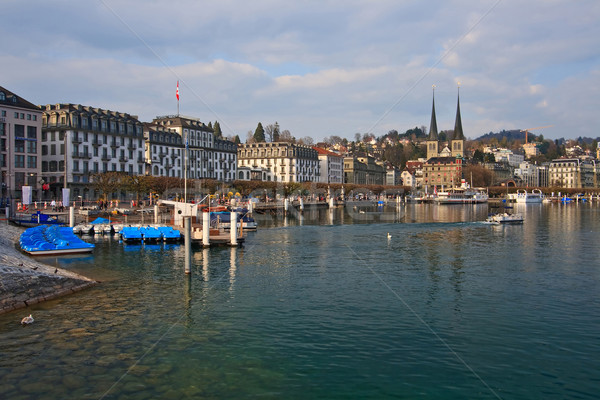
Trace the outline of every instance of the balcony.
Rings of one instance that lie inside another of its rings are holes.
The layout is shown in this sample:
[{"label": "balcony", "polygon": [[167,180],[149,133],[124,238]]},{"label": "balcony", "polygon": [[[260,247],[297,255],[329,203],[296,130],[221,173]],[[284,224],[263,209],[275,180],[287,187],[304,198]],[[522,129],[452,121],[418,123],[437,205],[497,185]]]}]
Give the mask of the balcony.
[{"label": "balcony", "polygon": [[124,156],[120,156],[119,158],[119,162],[122,162],[123,163],[128,161],[128,158]]},{"label": "balcony", "polygon": [[84,152],[73,152],[72,154],[72,158],[80,158],[91,159],[91,154]]},{"label": "balcony", "polygon": [[78,137],[80,136],[73,136],[72,139],[72,143],[75,144],[81,144],[82,142],[82,140]]},{"label": "balcony", "polygon": [[103,143],[100,141],[96,139],[92,140],[92,145],[96,147],[101,146]]},{"label": "balcony", "polygon": [[112,141],[110,144],[110,145],[112,148],[116,148],[120,146],[119,145],[116,141]]}]

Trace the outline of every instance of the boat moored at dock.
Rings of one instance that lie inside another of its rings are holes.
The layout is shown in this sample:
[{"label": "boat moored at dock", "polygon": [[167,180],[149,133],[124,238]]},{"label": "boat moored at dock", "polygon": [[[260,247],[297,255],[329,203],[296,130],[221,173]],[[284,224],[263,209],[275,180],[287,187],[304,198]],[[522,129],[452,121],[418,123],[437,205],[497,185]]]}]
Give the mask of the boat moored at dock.
[{"label": "boat moored at dock", "polygon": [[523,204],[524,203],[528,204],[533,203],[539,204],[543,202],[544,196],[542,192],[538,189],[534,189],[530,192],[527,192],[527,190],[519,190],[515,193],[508,194],[507,199],[510,201]]},{"label": "boat moored at dock", "polygon": [[55,255],[92,252],[95,246],[80,239],[73,232],[72,228],[55,226],[41,225],[36,227],[30,228],[21,234],[19,242],[22,250],[32,255]]}]

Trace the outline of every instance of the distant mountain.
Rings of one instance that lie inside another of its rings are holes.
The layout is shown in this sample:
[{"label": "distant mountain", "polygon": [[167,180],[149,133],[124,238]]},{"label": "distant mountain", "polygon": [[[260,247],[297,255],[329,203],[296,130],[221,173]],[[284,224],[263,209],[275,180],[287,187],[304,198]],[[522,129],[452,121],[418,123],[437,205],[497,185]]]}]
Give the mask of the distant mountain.
[{"label": "distant mountain", "polygon": [[[506,137],[509,142],[516,140],[519,140],[524,143],[525,139],[525,133],[520,130],[503,130],[500,132],[490,132],[479,137],[475,139],[475,141],[488,142],[492,139],[496,139],[499,141]],[[583,137],[579,137],[573,140],[575,140],[580,143],[592,144],[595,141],[600,142],[600,137],[595,138]],[[528,136],[528,141],[530,142],[536,139],[538,136],[529,131]],[[568,140],[561,138],[556,140],[560,145],[565,144]]]},{"label": "distant mountain", "polygon": [[[504,130],[498,133],[490,132],[479,137],[473,140],[487,142],[494,138],[499,141],[506,137],[510,141],[518,140],[525,141],[525,132],[521,132],[520,130],[510,130],[508,131]],[[528,140],[533,140],[536,136],[530,132],[528,134]]]}]

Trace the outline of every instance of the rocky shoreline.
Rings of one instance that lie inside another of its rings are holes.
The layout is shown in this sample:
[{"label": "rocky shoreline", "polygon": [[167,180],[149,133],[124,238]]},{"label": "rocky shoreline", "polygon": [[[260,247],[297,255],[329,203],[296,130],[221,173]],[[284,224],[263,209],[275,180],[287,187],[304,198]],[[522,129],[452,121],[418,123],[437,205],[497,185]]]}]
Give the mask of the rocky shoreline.
[{"label": "rocky shoreline", "polygon": [[19,251],[17,246],[18,238],[25,228],[10,225],[3,221],[0,227],[0,314],[5,313],[76,292],[96,285],[98,282],[83,276],[38,262],[33,258]]}]

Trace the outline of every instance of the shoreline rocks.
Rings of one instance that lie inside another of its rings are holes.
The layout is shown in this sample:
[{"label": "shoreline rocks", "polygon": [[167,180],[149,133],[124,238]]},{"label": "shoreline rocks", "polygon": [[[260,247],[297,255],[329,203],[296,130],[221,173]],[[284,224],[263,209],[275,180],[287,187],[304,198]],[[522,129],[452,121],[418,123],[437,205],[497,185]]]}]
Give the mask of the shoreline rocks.
[{"label": "shoreline rocks", "polygon": [[9,225],[4,222],[0,226],[0,314],[9,312],[45,301],[68,295],[95,285],[97,282],[81,275],[44,264],[18,250],[18,238],[25,228]]}]

